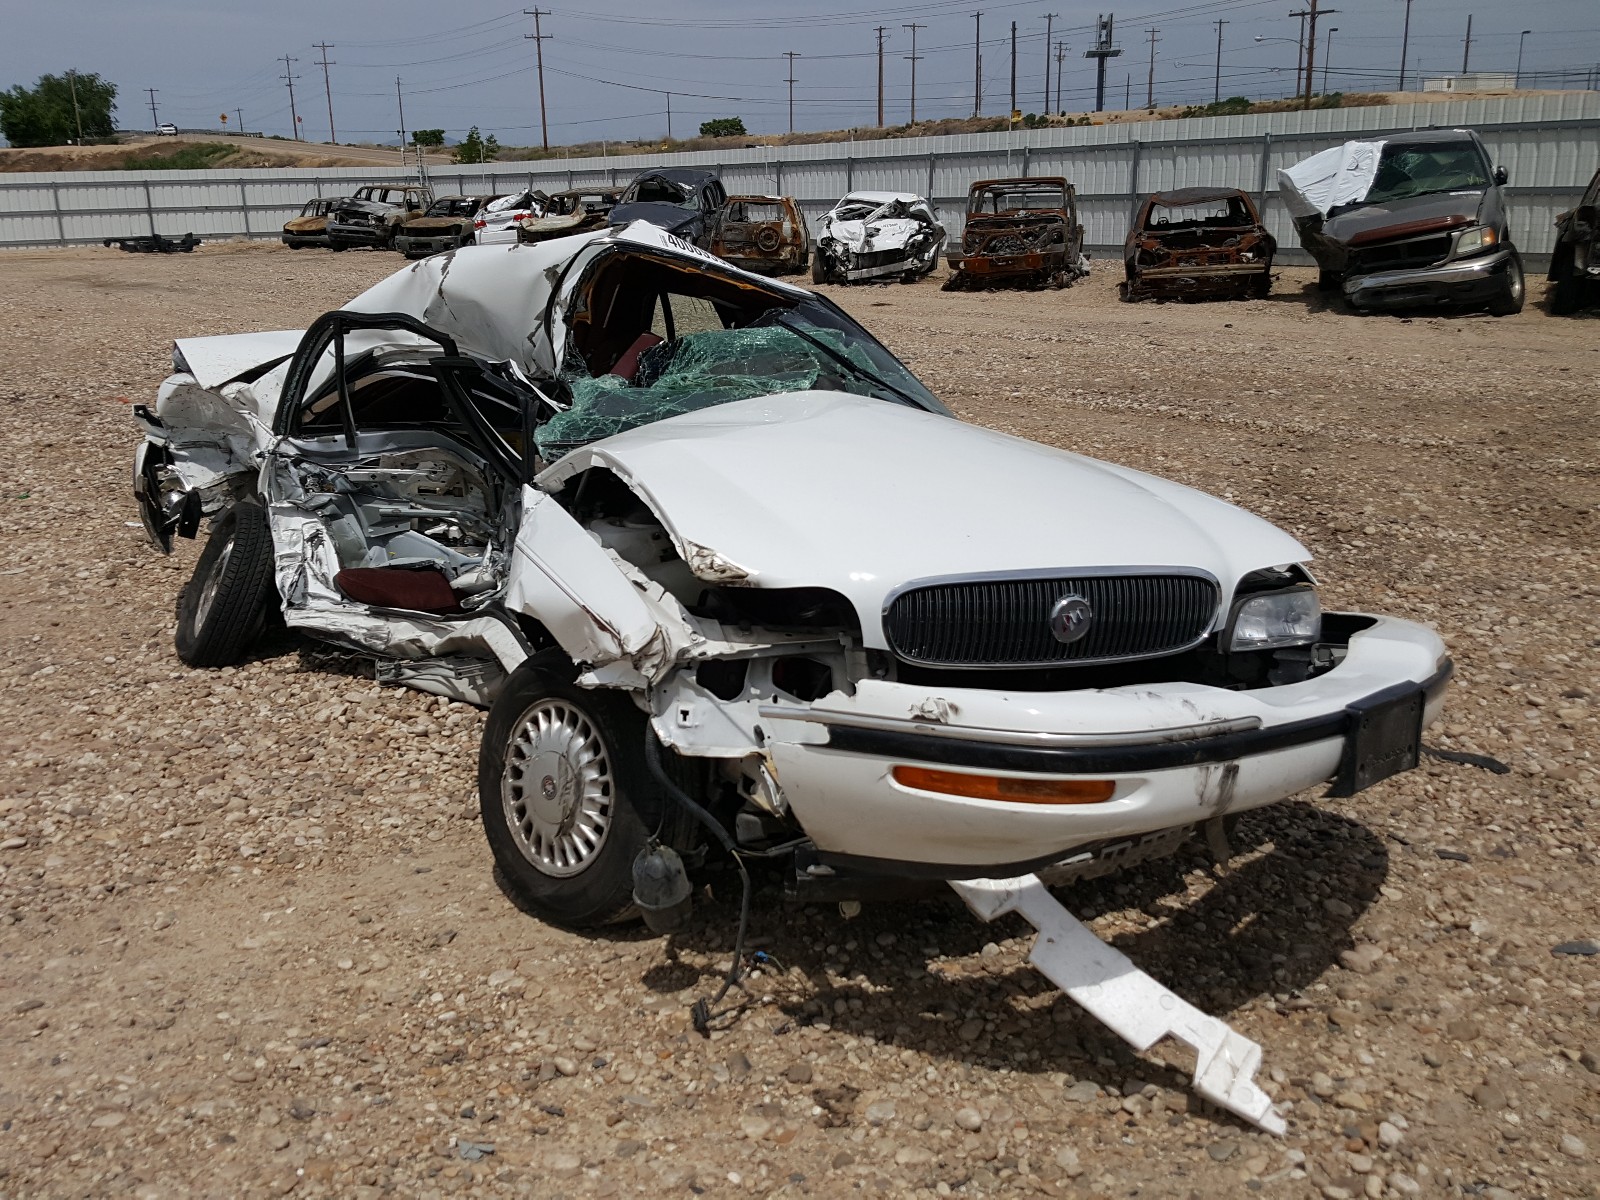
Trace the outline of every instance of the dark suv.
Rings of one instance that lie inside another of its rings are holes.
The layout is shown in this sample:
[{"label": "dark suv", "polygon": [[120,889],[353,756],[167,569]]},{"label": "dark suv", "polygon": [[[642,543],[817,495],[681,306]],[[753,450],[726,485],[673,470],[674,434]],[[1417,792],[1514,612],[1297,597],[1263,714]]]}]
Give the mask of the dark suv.
[{"label": "dark suv", "polygon": [[1511,241],[1504,195],[1505,169],[1495,168],[1477,133],[1468,129],[1414,131],[1383,140],[1374,178],[1362,199],[1332,207],[1325,216],[1302,217],[1295,222],[1302,245],[1317,260],[1324,288],[1341,287],[1348,302],[1357,310],[1435,306],[1484,309],[1498,316],[1519,312],[1525,300],[1525,278],[1520,256]]},{"label": "dark suv", "polygon": [[1553,285],[1550,296],[1551,311],[1559,316],[1569,314],[1587,305],[1600,304],[1600,170],[1597,170],[1575,208],[1559,216],[1556,221],[1557,235],[1548,276]]},{"label": "dark suv", "polygon": [[609,217],[612,225],[624,225],[636,220],[644,220],[703,248],[707,248],[716,224],[716,219],[728,202],[726,190],[716,173],[684,168],[651,169],[636,177],[627,187]]}]

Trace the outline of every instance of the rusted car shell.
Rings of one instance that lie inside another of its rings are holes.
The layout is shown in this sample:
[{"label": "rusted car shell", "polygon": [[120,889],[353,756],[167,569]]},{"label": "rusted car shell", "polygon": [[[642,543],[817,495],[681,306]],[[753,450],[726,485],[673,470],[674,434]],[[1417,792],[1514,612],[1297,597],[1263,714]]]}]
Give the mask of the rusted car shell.
[{"label": "rusted car shell", "polygon": [[945,291],[995,287],[1035,288],[1047,285],[1063,287],[1089,272],[1083,250],[1083,230],[1077,219],[1075,189],[1063,176],[979,180],[970,185],[967,214],[960,251],[947,255],[952,273],[943,286]]},{"label": "rusted car shell", "polygon": [[543,207],[542,215],[526,217],[517,222],[519,243],[534,243],[604,228],[609,222],[610,215],[623,190],[619,188],[587,188],[559,192],[549,196]]},{"label": "rusted car shell", "polygon": [[712,253],[742,268],[764,274],[779,275],[804,272],[809,266],[809,241],[806,222],[795,200],[789,196],[731,195],[713,230],[709,248]]},{"label": "rusted car shell", "polygon": [[1229,299],[1266,296],[1270,290],[1276,242],[1263,225],[1251,197],[1240,189],[1199,187],[1152,194],[1137,209],[1126,241],[1124,299]]},{"label": "rusted car shell", "polygon": [[327,215],[331,207],[340,201],[336,198],[319,197],[306,202],[300,215],[283,224],[281,238],[284,244],[294,250],[305,246],[328,247],[327,224]]}]

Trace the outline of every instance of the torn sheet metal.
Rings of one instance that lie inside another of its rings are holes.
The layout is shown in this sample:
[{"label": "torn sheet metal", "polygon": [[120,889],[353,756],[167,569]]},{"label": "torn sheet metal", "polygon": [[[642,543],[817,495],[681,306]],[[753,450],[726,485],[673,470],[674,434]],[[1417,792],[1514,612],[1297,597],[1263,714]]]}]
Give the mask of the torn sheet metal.
[{"label": "torn sheet metal", "polygon": [[1040,931],[1029,960],[1072,999],[1141,1053],[1171,1035],[1196,1050],[1194,1086],[1198,1094],[1273,1134],[1283,1135],[1287,1123],[1274,1109],[1272,1099],[1253,1082],[1262,1057],[1261,1047],[1230,1028],[1227,1024],[1198,1010],[1137,968],[1128,957],[1100,940],[1053,898],[1037,876],[951,882],[951,886],[978,917],[987,923],[1008,912],[1016,912]]}]

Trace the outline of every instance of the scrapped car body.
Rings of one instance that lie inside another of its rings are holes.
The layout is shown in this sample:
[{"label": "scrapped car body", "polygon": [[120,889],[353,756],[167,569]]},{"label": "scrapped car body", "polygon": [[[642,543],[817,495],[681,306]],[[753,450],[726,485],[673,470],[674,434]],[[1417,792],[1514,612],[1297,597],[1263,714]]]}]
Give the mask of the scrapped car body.
[{"label": "scrapped car body", "polygon": [[1146,299],[1215,299],[1260,298],[1269,295],[1276,242],[1262,223],[1251,197],[1239,189],[1198,187],[1151,195],[1137,208],[1125,246],[1125,281],[1121,298],[1131,301]]},{"label": "scrapped car body", "polygon": [[635,177],[625,188],[609,218],[612,224],[622,226],[642,220],[706,249],[718,217],[729,199],[717,173],[691,168],[664,168],[648,170]]},{"label": "scrapped car body", "polygon": [[505,245],[518,242],[521,222],[542,215],[547,197],[543,191],[530,188],[517,193],[500,197],[487,204],[474,219],[474,242],[478,245]]},{"label": "scrapped car body", "polygon": [[1556,315],[1567,315],[1585,306],[1600,304],[1600,170],[1597,170],[1575,208],[1560,215],[1555,222],[1557,234],[1548,274],[1551,283],[1550,308]]},{"label": "scrapped car body", "polygon": [[928,200],[912,193],[858,191],[847,194],[819,221],[819,233],[812,260],[812,280],[816,283],[851,283],[897,279],[908,284],[925,277],[934,269],[948,234]]},{"label": "scrapped car body", "polygon": [[610,214],[617,204],[622,189],[577,189],[555,193],[547,197],[542,206],[542,215],[528,215],[517,222],[517,240],[523,243],[534,243],[604,228],[610,224]]},{"label": "scrapped car body", "polygon": [[391,248],[402,224],[421,215],[433,201],[430,188],[414,185],[363,185],[352,196],[339,199],[328,211],[326,229],[330,247],[339,250],[356,247]]},{"label": "scrapped car body", "polygon": [[1348,142],[1279,171],[1279,193],[1294,220],[1300,242],[1318,264],[1324,289],[1339,289],[1355,310],[1442,307],[1485,310],[1495,315],[1511,315],[1523,308],[1526,281],[1520,256],[1511,241],[1504,194],[1505,170],[1494,167],[1477,133],[1468,129],[1417,130],[1385,139]]},{"label": "scrapped car body", "polygon": [[[688,868],[754,854],[782,866],[795,897],[841,900],[905,878],[950,880],[984,919],[1014,908],[1042,929],[1034,960],[1096,1013],[1114,996],[1134,1009],[1107,1019],[1137,1046],[1170,1032],[1201,1048],[1197,1088],[1268,1128],[1283,1127],[1249,1079],[1260,1050],[1105,953],[1068,971],[1046,946],[1088,935],[1036,885],[1086,877],[1203,830],[1321,783],[1346,796],[1416,764],[1422,728],[1438,717],[1451,665],[1437,633],[1401,619],[1321,611],[1302,545],[1256,516],[1174,483],[960,422],[878,341],[823,296],[740,269],[646,223],[510,249],[471,247],[413,264],[301,330],[179,340],[154,408],[135,407],[144,434],[133,471],[142,517],[157,545],[212,527],[178,607],[177,651],[190,665],[225,666],[245,655],[266,617],[375,661],[378,678],[490,707],[478,761],[483,829],[508,887],[545,919],[585,928],[640,910],[659,929],[689,902]],[[926,521],[907,506],[933,480],[961,480],[961,499]],[[670,904],[643,893],[650,872],[672,883]],[[1066,513],[1060,520],[1018,522],[1018,513]]]},{"label": "scrapped car body", "polygon": [[327,220],[330,208],[340,202],[339,198],[322,197],[309,200],[304,204],[299,215],[285,223],[282,229],[282,242],[291,249],[306,247],[328,247]]},{"label": "scrapped car body", "polygon": [[977,181],[970,186],[966,218],[960,249],[948,255],[952,274],[944,285],[945,291],[997,287],[1036,288],[1045,286],[1064,287],[1089,274],[1089,262],[1083,248],[1083,230],[1077,216],[1075,188],[1062,177],[1030,177]]},{"label": "scrapped car body", "polygon": [[799,274],[808,270],[810,258],[807,226],[796,200],[786,196],[740,195],[731,197],[716,218],[707,247],[712,253],[744,269],[767,275]]},{"label": "scrapped car body", "polygon": [[114,246],[125,252],[136,253],[189,253],[202,244],[202,239],[192,232],[186,232],[181,238],[165,236],[158,234],[103,239],[104,246],[108,248]]},{"label": "scrapped car body", "polygon": [[475,220],[485,207],[500,197],[491,195],[467,196],[456,195],[436,197],[421,216],[407,221],[401,226],[394,239],[394,245],[406,258],[421,257],[473,244],[475,239]]}]

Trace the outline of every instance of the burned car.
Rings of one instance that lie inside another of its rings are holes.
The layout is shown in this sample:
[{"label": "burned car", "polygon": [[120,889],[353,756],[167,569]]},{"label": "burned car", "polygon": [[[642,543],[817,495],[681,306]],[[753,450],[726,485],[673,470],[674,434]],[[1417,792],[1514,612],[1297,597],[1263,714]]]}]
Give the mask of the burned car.
[{"label": "burned car", "polygon": [[718,217],[727,203],[727,193],[718,176],[713,172],[686,168],[668,168],[645,171],[633,179],[623,192],[609,218],[612,224],[623,226],[641,219],[703,248],[707,248]]},{"label": "burned car", "polygon": [[763,274],[776,275],[805,273],[810,263],[809,240],[806,222],[796,201],[786,196],[739,195],[730,197],[716,219],[707,247],[714,254],[744,269]]},{"label": "burned car", "polygon": [[1556,221],[1557,236],[1547,277],[1553,285],[1550,292],[1550,310],[1557,315],[1567,315],[1587,305],[1600,304],[1600,170],[1597,170],[1575,208],[1559,216]]},{"label": "burned car", "polygon": [[812,280],[816,283],[843,283],[895,279],[909,284],[928,275],[934,268],[948,235],[928,200],[911,193],[862,191],[846,194],[820,221],[817,243],[812,260]]},{"label": "burned car", "polygon": [[[1171,849],[1191,832],[1326,782],[1346,796],[1417,764],[1422,729],[1439,715],[1451,664],[1436,632],[1403,619],[1322,611],[1303,545],[1263,520],[1184,486],[959,421],[875,338],[824,296],[740,269],[646,223],[528,246],[470,247],[411,265],[300,331],[180,339],[153,408],[142,406],[134,476],[142,518],[158,546],[211,525],[177,612],[177,654],[190,666],[223,667],[246,655],[268,619],[374,661],[380,679],[489,707],[477,768],[483,829],[506,886],[545,920],[587,928],[639,911],[659,930],[682,915],[694,873],[758,856],[784,871],[797,898],[841,899],[888,880],[948,880],[985,919],[1014,908],[1057,940],[1089,938],[1099,957],[1073,959],[1078,984],[1114,967],[1128,1004],[1137,971],[1052,902],[1039,880],[1069,880]],[[1144,978],[1138,1037],[1171,1031],[1201,1047],[1201,1091],[1270,1128],[1284,1125],[1250,1080],[1261,1050]],[[943,479],[962,479],[961,499],[926,521],[906,501]],[[1074,992],[1130,1038],[1127,1020]],[[1048,954],[1034,953],[1041,970],[1072,985]],[[1064,520],[1018,522],[1018,513],[1063,513]]]},{"label": "burned car", "polygon": [[327,247],[329,243],[327,232],[327,216],[330,208],[340,202],[339,198],[323,198],[310,199],[304,204],[299,215],[286,222],[282,228],[282,242],[291,249],[306,247]]},{"label": "burned car", "polygon": [[1348,142],[1279,171],[1279,193],[1293,217],[1301,245],[1315,258],[1324,290],[1340,290],[1354,310],[1440,306],[1461,309],[1481,309],[1499,317],[1519,313],[1525,301],[1525,269],[1511,240],[1504,193],[1505,169],[1494,167],[1478,135],[1470,129],[1420,130],[1380,140]]},{"label": "burned car", "polygon": [[1089,273],[1089,262],[1083,248],[1083,230],[1077,216],[1075,188],[1060,176],[977,181],[970,186],[966,219],[960,249],[948,255],[952,273],[943,286],[947,290],[1001,287],[1037,288],[1045,286],[1064,287]]},{"label": "burned car", "polygon": [[337,250],[361,246],[388,249],[394,245],[394,240],[403,224],[422,215],[434,200],[430,188],[413,185],[363,185],[352,196],[339,199],[328,211],[326,229],[330,247]]},{"label": "burned car", "polygon": [[1125,282],[1121,294],[1124,300],[1262,298],[1270,293],[1276,241],[1265,228],[1249,195],[1237,189],[1197,187],[1150,195],[1136,210],[1125,245]]},{"label": "burned car", "polygon": [[542,215],[531,213],[517,221],[517,241],[533,243],[603,228],[610,224],[610,216],[621,194],[621,189],[594,188],[568,190],[545,197],[542,207]]},{"label": "burned car", "polygon": [[435,198],[421,216],[407,221],[401,226],[394,238],[394,246],[407,258],[420,257],[473,244],[475,237],[475,221],[488,205],[501,197],[490,195],[468,196],[456,195]]}]

